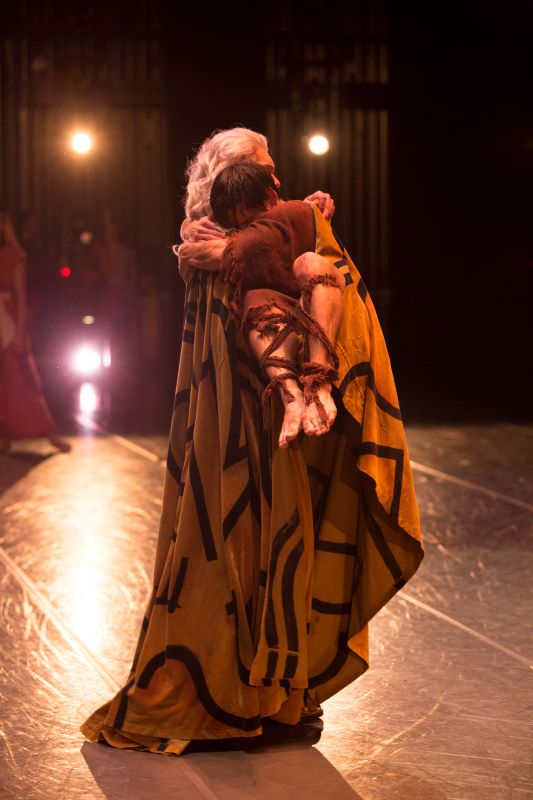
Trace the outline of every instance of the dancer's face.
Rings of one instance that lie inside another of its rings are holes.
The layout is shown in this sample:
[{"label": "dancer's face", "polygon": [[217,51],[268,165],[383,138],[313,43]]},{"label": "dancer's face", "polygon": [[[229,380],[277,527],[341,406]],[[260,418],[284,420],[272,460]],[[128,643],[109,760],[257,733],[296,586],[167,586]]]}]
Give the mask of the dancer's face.
[{"label": "dancer's face", "polygon": [[271,175],[277,190],[281,188],[281,184],[275,173],[275,165],[271,156],[265,148],[258,148],[255,153],[254,157],[252,159],[253,162],[268,169]]},{"label": "dancer's face", "polygon": [[262,208],[254,209],[246,206],[242,203],[239,203],[232,212],[233,218],[232,222],[233,227],[241,229],[255,220],[261,214],[278,204],[280,201],[279,197],[274,189],[268,188],[268,197],[264,207]]}]

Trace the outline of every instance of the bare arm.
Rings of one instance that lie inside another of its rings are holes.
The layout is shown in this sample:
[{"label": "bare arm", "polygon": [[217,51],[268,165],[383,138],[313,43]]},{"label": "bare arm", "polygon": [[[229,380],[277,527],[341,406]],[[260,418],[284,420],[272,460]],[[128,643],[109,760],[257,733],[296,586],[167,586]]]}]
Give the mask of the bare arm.
[{"label": "bare arm", "polygon": [[177,252],[179,260],[179,269],[181,277],[186,281],[191,268],[207,270],[208,271],[219,271],[221,259],[229,240],[225,238],[214,238],[209,240],[194,242],[185,242],[179,247]]},{"label": "bare arm", "polygon": [[222,229],[206,216],[197,220],[193,220],[186,217],[181,226],[180,235],[183,241],[189,242],[193,242],[225,238],[225,234]]}]

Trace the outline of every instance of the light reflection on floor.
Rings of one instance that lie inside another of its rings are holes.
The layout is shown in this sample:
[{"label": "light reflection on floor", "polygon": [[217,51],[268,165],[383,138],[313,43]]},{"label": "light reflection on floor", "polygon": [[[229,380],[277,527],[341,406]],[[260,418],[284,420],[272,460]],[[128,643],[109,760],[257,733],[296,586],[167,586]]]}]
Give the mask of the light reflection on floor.
[{"label": "light reflection on floor", "polygon": [[49,445],[31,442],[17,448],[11,458],[0,457],[2,473],[0,563],[0,606],[2,614],[2,655],[0,659],[0,695],[3,705],[0,729],[2,798],[71,800],[101,798],[214,799],[247,798],[305,798],[386,800],[503,800],[533,797],[532,703],[533,620],[531,616],[533,428],[502,426],[413,428],[408,432],[413,461],[431,470],[415,472],[427,544],[427,558],[420,573],[378,616],[371,627],[372,665],[365,677],[325,703],[324,725],[276,744],[267,740],[255,749],[197,750],[180,759],[119,751],[83,743],[77,725],[96,704],[110,697],[127,673],[150,585],[163,475],[158,459],[143,457],[143,449],[164,456],[164,437],[130,437],[128,448],[119,439],[96,435],[75,437],[72,454],[49,457]]}]

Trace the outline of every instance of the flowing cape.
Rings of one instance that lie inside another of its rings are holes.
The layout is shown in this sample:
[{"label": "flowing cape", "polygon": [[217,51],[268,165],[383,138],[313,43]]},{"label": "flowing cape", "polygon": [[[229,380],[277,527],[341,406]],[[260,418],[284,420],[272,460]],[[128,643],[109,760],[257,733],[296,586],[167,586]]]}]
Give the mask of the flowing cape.
[{"label": "flowing cape", "polygon": [[153,585],[128,681],[114,698],[92,714],[80,728],[88,739],[117,746],[180,754],[190,740],[260,735],[263,716],[293,724],[299,720],[306,690],[311,700],[323,701],[360,676],[368,667],[368,622],[414,574],[423,556],[418,513],[403,426],[385,342],[373,305],[360,274],[315,206],[316,250],[336,266],[345,277],[344,315],[335,346],[341,366],[334,392],[339,411],[333,430],[323,437],[300,437],[285,450],[276,446],[283,410],[279,397],[272,397],[271,429],[262,424],[261,393],[265,383],[230,313],[232,289],[217,273],[196,272],[187,286],[183,339],[174,406]]}]

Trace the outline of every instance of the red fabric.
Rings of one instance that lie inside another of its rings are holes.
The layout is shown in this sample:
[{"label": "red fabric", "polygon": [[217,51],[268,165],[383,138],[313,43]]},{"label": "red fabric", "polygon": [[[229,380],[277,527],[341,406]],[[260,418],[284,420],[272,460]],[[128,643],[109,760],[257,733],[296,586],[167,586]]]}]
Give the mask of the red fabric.
[{"label": "red fabric", "polygon": [[[11,440],[47,436],[56,432],[56,428],[42,392],[41,384],[33,356],[29,350],[21,354],[16,352],[12,341],[3,344],[0,338],[0,436]],[[0,249],[0,291],[4,292],[13,291],[16,269],[20,259],[20,252],[10,244]],[[8,315],[2,328],[9,329],[14,328],[15,318],[15,309],[13,297],[1,298],[0,307],[0,315]]]},{"label": "red fabric", "polygon": [[279,204],[255,219],[251,224],[232,236],[222,258],[221,267],[225,271],[227,280],[234,285],[239,285],[241,294],[254,289],[272,289],[294,298],[300,298],[300,288],[292,270],[293,263],[297,257],[308,251],[314,252],[316,236],[312,206],[302,201],[289,201]]}]

